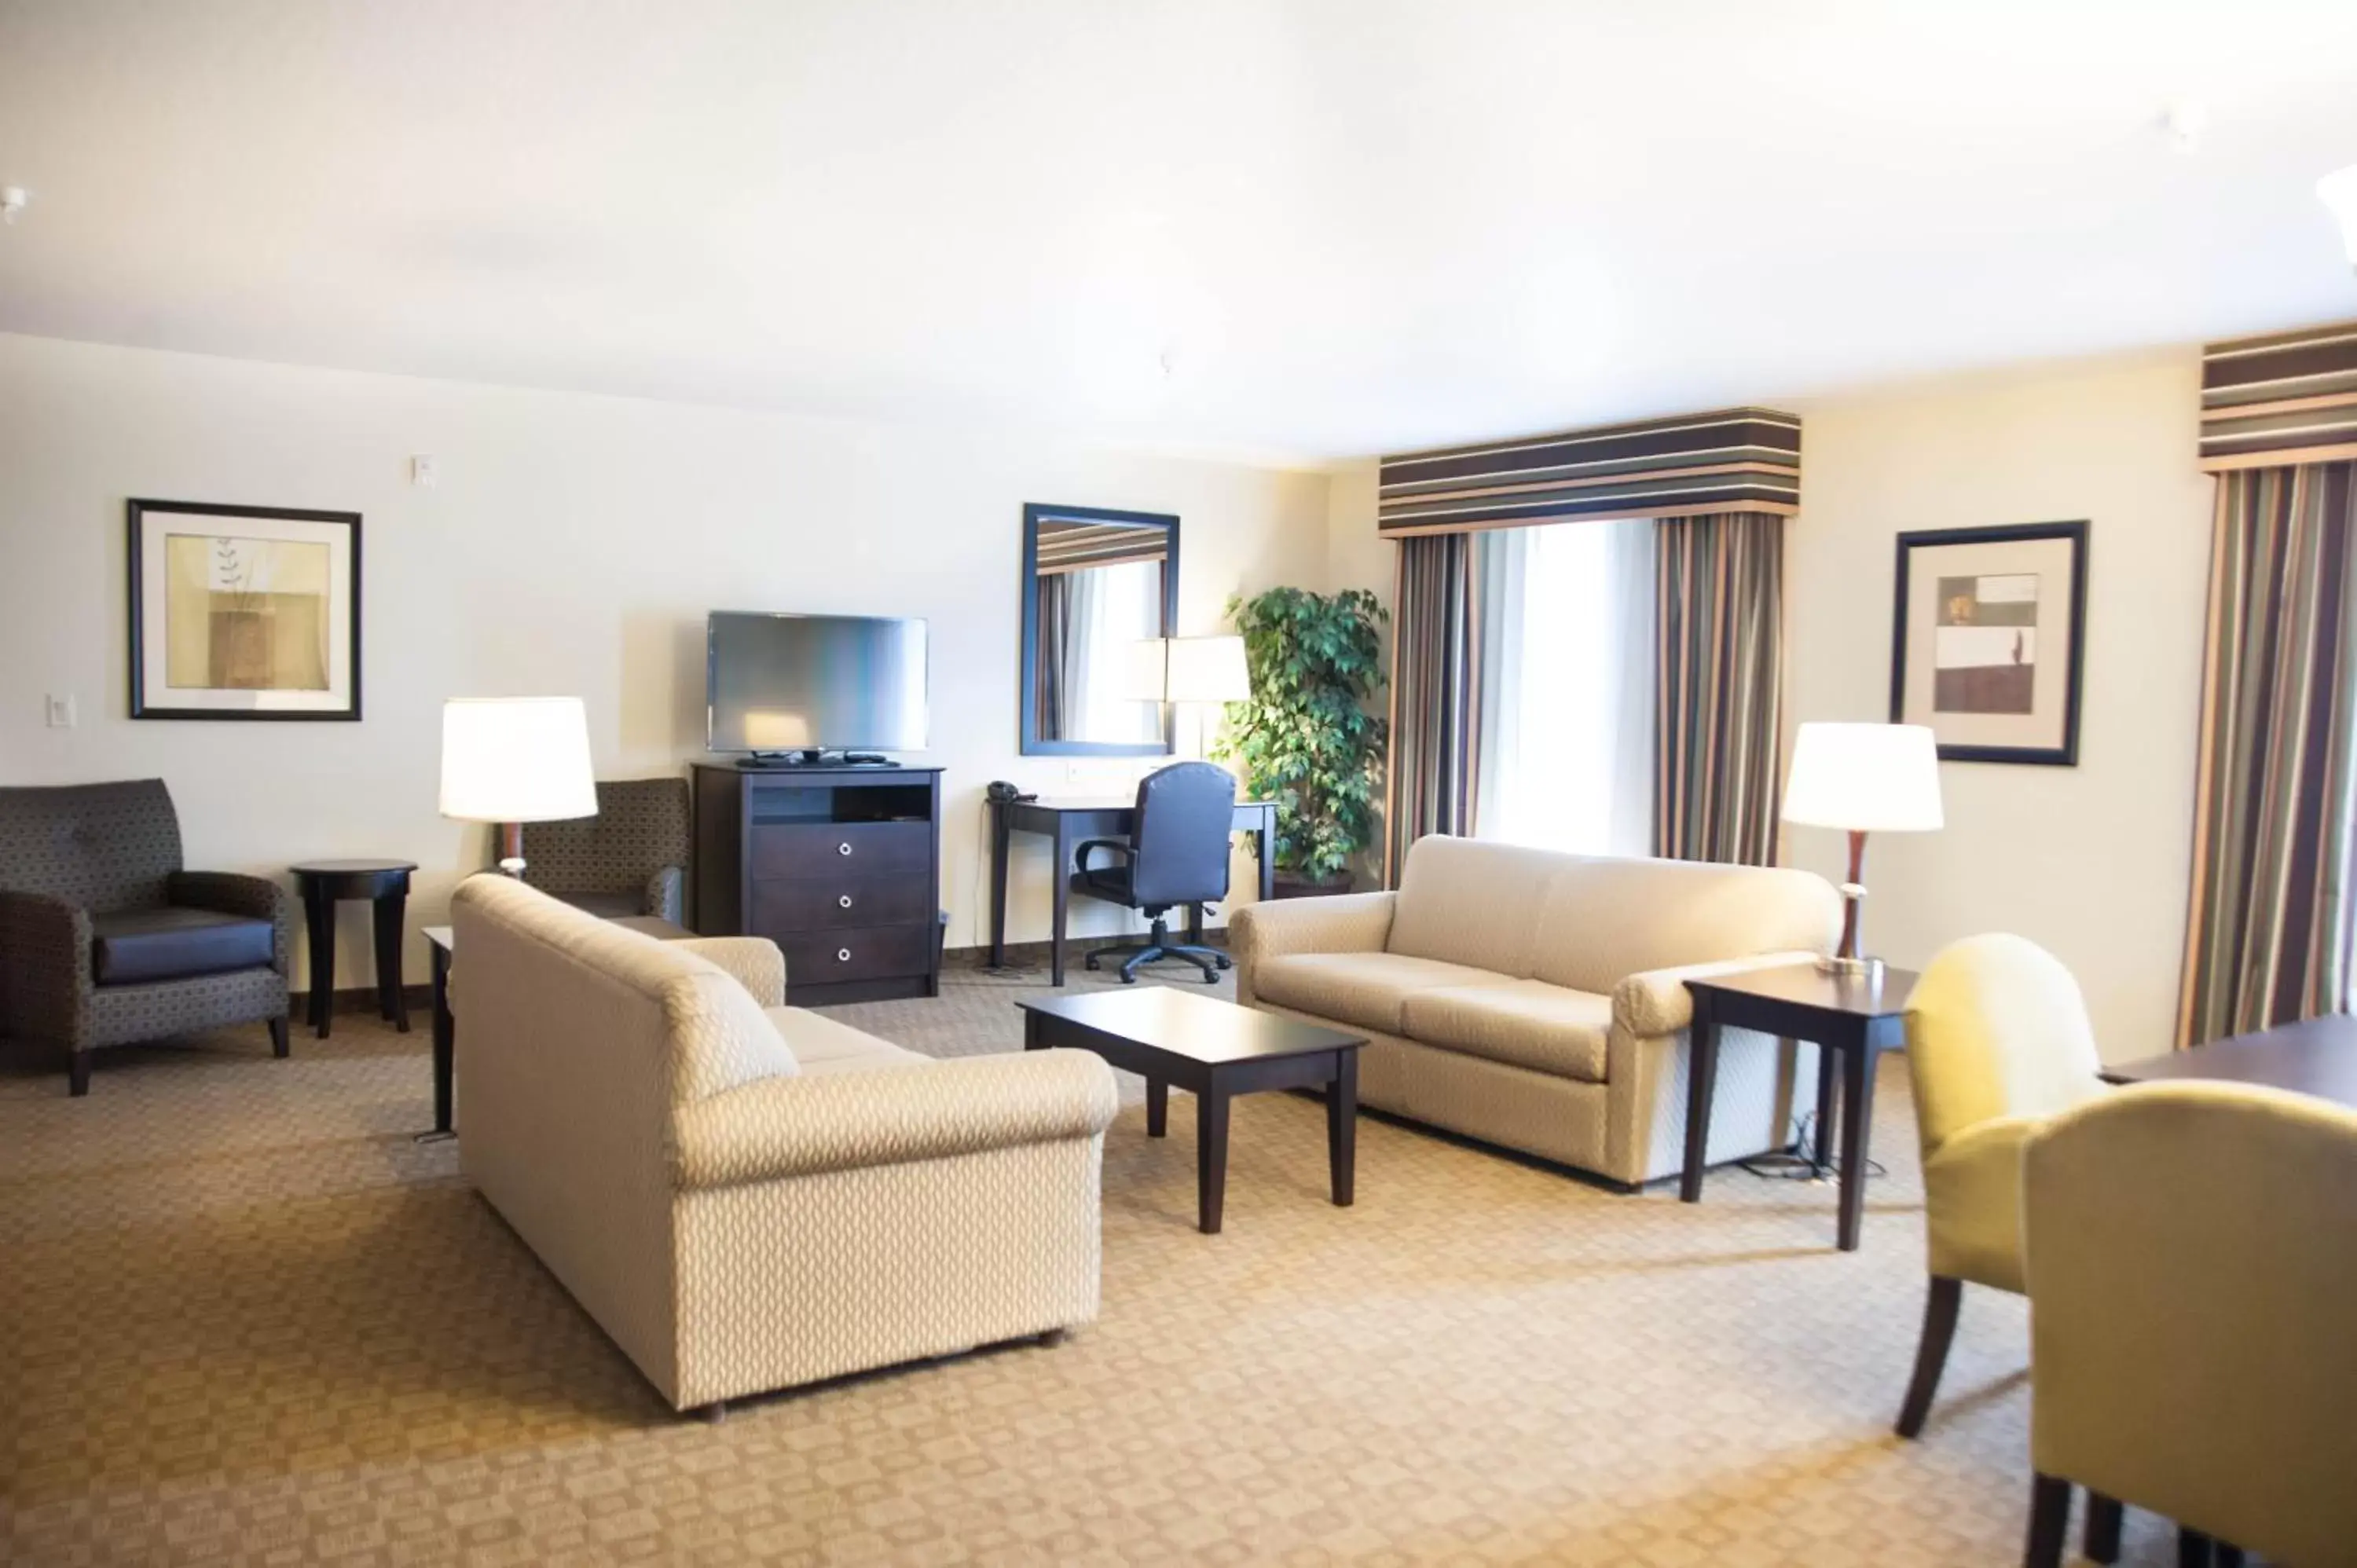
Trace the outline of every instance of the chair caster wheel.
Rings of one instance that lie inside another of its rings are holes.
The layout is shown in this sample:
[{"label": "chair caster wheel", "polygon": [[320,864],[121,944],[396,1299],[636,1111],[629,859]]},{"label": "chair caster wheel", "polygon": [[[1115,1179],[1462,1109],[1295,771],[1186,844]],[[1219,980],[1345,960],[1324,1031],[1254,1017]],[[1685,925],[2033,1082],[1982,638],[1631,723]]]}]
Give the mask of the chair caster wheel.
[{"label": "chair caster wheel", "polygon": [[1216,960],[1217,968],[1221,971],[1226,971],[1232,968],[1232,961],[1226,957],[1221,957]]},{"label": "chair caster wheel", "polygon": [[1094,956],[1084,957],[1083,965],[1087,971],[1095,972],[1100,969],[1100,964]]},{"label": "chair caster wheel", "polygon": [[1207,971],[1203,975],[1203,983],[1215,985],[1219,983],[1216,972]]},{"label": "chair caster wheel", "polygon": [[1134,973],[1123,972],[1120,977],[1121,983],[1127,985],[1136,983],[1136,977]]}]

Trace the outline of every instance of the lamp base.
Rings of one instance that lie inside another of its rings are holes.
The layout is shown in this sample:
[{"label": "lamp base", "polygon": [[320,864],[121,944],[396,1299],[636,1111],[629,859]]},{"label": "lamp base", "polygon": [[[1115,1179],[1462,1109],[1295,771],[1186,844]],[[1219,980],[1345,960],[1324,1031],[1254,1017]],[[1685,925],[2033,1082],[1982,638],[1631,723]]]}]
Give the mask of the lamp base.
[{"label": "lamp base", "polygon": [[521,879],[527,863],[522,856],[508,856],[498,860],[498,867],[501,873],[511,877]]},{"label": "lamp base", "polygon": [[1878,985],[1885,970],[1885,962],[1882,959],[1842,956],[1819,957],[1815,961],[1818,972],[1840,978],[1867,981]]}]

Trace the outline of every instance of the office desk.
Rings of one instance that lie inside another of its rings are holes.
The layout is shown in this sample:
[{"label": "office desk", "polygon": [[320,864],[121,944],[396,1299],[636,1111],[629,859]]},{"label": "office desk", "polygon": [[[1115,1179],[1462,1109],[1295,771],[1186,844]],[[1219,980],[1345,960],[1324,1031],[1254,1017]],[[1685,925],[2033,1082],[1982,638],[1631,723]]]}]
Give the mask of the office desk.
[{"label": "office desk", "polygon": [[[1127,838],[1133,834],[1135,799],[1105,797],[1045,797],[1027,801],[991,803],[991,962],[1004,964],[1010,838],[1019,832],[1049,838],[1053,846],[1055,873],[1052,885],[1051,983],[1063,985],[1070,881],[1079,843],[1092,838]],[[1239,801],[1234,808],[1233,830],[1255,834],[1261,900],[1272,897],[1276,807],[1274,801]],[[1200,940],[1202,911],[1198,904],[1189,908],[1189,940]]]}]

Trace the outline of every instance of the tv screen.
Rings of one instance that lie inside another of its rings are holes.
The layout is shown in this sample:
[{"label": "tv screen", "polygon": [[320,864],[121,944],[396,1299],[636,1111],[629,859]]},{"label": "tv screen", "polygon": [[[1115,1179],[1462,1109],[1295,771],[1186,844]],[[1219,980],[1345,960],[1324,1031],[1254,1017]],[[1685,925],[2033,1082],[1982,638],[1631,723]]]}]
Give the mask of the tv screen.
[{"label": "tv screen", "polygon": [[923,748],[927,739],[927,622],[918,619],[712,611],[707,621],[707,745],[715,752],[763,753],[817,750],[908,750]]}]

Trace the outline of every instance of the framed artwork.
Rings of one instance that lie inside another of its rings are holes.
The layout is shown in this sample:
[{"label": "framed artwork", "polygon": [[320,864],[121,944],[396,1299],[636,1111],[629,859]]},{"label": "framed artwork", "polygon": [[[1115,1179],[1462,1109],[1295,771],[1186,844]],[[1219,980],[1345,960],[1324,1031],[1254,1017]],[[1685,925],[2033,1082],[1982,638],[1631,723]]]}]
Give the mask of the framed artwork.
[{"label": "framed artwork", "polygon": [[1890,705],[1890,722],[1928,725],[1934,731],[1942,760],[2076,766],[2083,665],[2088,521],[2077,521],[1900,533],[1898,537]]},{"label": "framed artwork", "polygon": [[136,719],[357,721],[361,716],[361,514],[134,499],[128,502],[130,714]]}]

